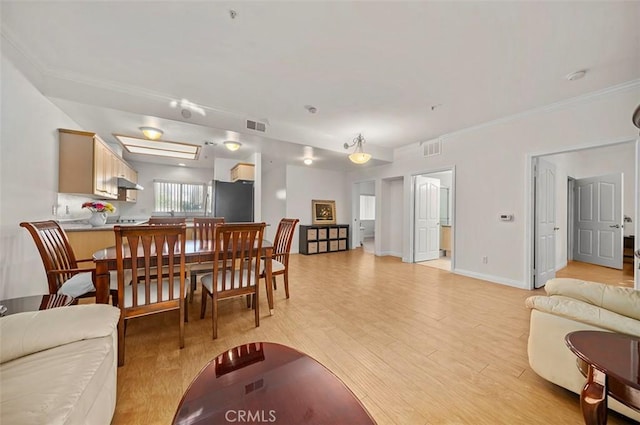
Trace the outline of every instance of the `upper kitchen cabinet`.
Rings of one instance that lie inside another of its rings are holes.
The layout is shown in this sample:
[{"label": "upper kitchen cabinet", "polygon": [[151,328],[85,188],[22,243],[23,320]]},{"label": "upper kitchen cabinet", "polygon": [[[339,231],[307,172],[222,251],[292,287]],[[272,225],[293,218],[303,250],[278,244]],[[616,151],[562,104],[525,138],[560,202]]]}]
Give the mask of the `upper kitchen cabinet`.
[{"label": "upper kitchen cabinet", "polygon": [[137,181],[137,173],[122,160],[96,133],[63,129],[59,129],[59,192],[66,193],[89,195],[105,199],[117,199],[135,202],[135,194],[129,195],[130,190],[121,192],[119,199],[118,177],[128,177]]}]

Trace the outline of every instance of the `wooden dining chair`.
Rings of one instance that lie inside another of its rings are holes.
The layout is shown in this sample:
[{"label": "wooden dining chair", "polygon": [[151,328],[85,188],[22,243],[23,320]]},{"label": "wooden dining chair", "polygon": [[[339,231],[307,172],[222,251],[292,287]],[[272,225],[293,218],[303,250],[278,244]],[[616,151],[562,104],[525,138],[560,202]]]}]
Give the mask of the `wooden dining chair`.
[{"label": "wooden dining chair", "polygon": [[173,217],[157,216],[153,216],[149,218],[148,223],[150,225],[169,225],[182,224],[186,223],[186,217]]},{"label": "wooden dining chair", "polygon": [[[213,242],[215,231],[215,225],[224,223],[224,217],[195,217],[193,220],[194,225],[193,230],[193,242],[201,246]],[[191,264],[189,267],[190,282],[191,282],[189,297],[191,303],[193,300],[193,294],[196,289],[197,277],[200,274],[212,272],[212,262],[202,262],[204,263]]]},{"label": "wooden dining chair", "polygon": [[266,223],[227,223],[216,225],[216,236],[214,240],[214,255],[211,273],[204,275],[201,279],[202,284],[201,319],[205,315],[207,299],[212,298],[212,317],[213,339],[217,339],[218,309],[218,301],[225,299],[247,295],[255,299],[255,327],[259,326],[259,295],[258,287],[260,271],[262,243]]},{"label": "wooden dining chair", "polygon": [[[280,275],[284,275],[284,282],[286,298],[289,298],[288,270],[289,258],[294,232],[299,219],[282,218],[279,224],[276,233],[273,245],[272,264],[272,282],[275,290],[277,289],[276,280],[276,276]],[[263,265],[261,272],[261,278],[266,278]],[[270,283],[265,281],[266,285]]]},{"label": "wooden dining chair", "polygon": [[[124,365],[125,345],[125,322],[132,318],[175,310],[179,310],[179,347],[184,348],[184,325],[187,312],[185,301],[188,282],[185,271],[185,254],[186,224],[175,225],[115,226],[116,256],[119,305],[121,312],[118,328],[118,366]],[[131,273],[131,284],[126,284],[125,275]]]},{"label": "wooden dining chair", "polygon": [[[26,229],[32,237],[40,254],[45,270],[49,294],[63,294],[76,298],[95,297],[95,267],[81,268],[77,266],[82,263],[93,263],[93,259],[76,259],[73,249],[70,244],[66,233],[55,220],[32,222],[21,222],[20,226]],[[110,290],[113,305],[117,304],[118,297],[116,273],[111,275]]]}]

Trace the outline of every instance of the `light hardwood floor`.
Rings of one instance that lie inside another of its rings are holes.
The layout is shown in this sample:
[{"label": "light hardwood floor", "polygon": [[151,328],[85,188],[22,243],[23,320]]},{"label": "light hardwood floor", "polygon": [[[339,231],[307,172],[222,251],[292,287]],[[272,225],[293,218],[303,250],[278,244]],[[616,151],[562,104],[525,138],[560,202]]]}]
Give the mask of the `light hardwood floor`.
[{"label": "light hardwood floor", "polygon": [[[543,291],[526,291],[452,274],[443,270],[404,263],[394,257],[377,257],[358,249],[348,252],[310,256],[292,255],[290,281],[291,299],[285,299],[281,281],[276,292],[276,315],[268,316],[264,287],[261,292],[261,326],[255,329],[252,313],[241,298],[221,303],[218,340],[211,340],[211,310],[210,305],[204,320],[199,319],[199,288],[186,325],[186,345],[181,351],[178,346],[178,317],[176,312],[135,319],[129,322],[126,337],[126,365],[118,369],[118,391],[116,411],[112,425],[169,424],[184,391],[203,366],[218,354],[237,345],[253,341],[270,341],[289,345],[315,358],[341,378],[367,408],[378,424],[576,424],[583,424],[577,396],[540,378],[528,366],[526,349],[530,312],[524,305],[525,298]],[[609,424],[629,423],[624,417],[610,413]]]}]

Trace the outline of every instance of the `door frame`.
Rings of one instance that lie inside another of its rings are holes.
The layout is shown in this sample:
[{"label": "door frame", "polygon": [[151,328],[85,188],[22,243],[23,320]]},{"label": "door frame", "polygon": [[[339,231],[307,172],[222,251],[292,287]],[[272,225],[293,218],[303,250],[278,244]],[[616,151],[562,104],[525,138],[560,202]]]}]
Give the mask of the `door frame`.
[{"label": "door frame", "polygon": [[[532,153],[526,154],[525,179],[525,272],[524,287],[531,290],[534,290],[534,257],[535,253],[534,246],[535,211],[532,209],[535,207],[534,168],[534,158],[557,154],[575,152],[598,148],[609,147],[622,144],[635,143],[636,156],[635,179],[635,188],[634,192],[636,209],[635,213],[636,217],[635,232],[636,249],[640,249],[640,196],[638,193],[640,186],[640,170],[638,164],[638,160],[640,160],[640,138],[633,139],[625,139],[603,143],[596,143],[572,148]],[[634,273],[635,289],[640,289],[640,274],[638,270],[639,259],[635,259]]]},{"label": "door frame", "polygon": [[450,196],[452,201],[451,218],[451,244],[452,254],[450,258],[451,266],[450,270],[453,274],[455,270],[456,256],[457,251],[455,246],[456,242],[456,166],[437,168],[414,173],[405,176],[405,187],[410,195],[408,205],[405,203],[408,219],[409,226],[408,233],[408,245],[406,248],[408,253],[407,257],[402,261],[413,263],[415,262],[415,254],[414,250],[415,242],[415,211],[413,207],[415,204],[415,176],[423,175],[428,176],[432,174],[436,174],[450,171],[452,176]]}]

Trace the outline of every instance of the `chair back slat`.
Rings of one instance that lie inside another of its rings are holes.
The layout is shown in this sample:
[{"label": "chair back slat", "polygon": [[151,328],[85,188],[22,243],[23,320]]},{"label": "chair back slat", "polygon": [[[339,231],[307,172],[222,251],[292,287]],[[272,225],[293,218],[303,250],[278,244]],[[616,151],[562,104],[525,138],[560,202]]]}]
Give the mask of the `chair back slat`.
[{"label": "chair back slat", "polygon": [[296,225],[299,221],[299,219],[282,218],[279,224],[273,245],[273,259],[282,263],[286,266],[288,263],[289,255]]},{"label": "chair back slat", "polygon": [[64,282],[78,272],[58,273],[49,273],[53,270],[58,270],[77,269],[78,267],[75,255],[66,234],[56,221],[48,220],[49,221],[31,222],[23,222],[19,225],[28,230],[34,241],[41,257],[46,272],[49,289],[49,293],[53,294],[57,292]]},{"label": "chair back slat", "polygon": [[[177,301],[184,297],[185,279],[185,249],[186,227],[184,223],[179,225],[118,226],[114,227],[116,242],[116,258],[118,274],[118,288],[123,297],[126,283],[124,270],[131,270],[131,300],[127,304],[132,309],[140,308],[145,306],[158,305],[149,308],[155,311],[168,302]],[[167,253],[175,253],[173,255],[163,256]]]},{"label": "chair back slat", "polygon": [[232,296],[240,294],[258,283],[260,269],[260,255],[262,248],[262,241],[264,234],[265,223],[232,223],[216,225],[216,233],[213,268],[213,276],[215,280],[213,287],[213,294],[214,300],[222,296]]},{"label": "chair back slat", "polygon": [[193,236],[193,240],[201,245],[206,242],[213,241],[214,237],[215,227],[216,225],[224,223],[224,217],[195,217],[194,220]]}]

